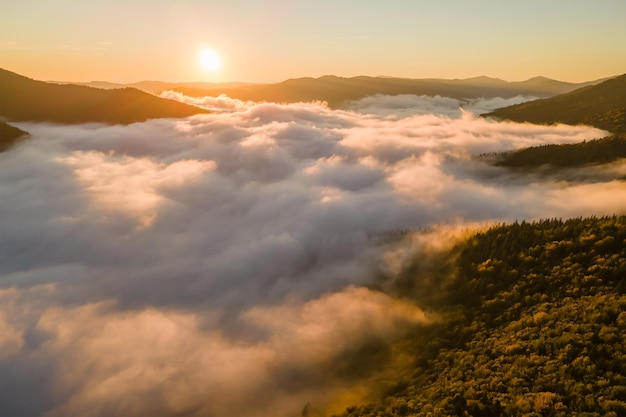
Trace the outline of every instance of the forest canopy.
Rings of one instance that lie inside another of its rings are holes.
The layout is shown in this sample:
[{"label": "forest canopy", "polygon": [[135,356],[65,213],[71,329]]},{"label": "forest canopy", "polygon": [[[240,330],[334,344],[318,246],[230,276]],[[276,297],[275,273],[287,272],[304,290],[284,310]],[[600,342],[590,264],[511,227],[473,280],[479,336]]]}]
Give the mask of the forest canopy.
[{"label": "forest canopy", "polygon": [[528,122],[536,124],[550,124],[563,123],[573,125],[582,124],[594,126],[615,133],[621,133],[626,131],[626,73],[596,85],[583,87],[572,92],[544,99],[536,100],[498,109],[483,116],[510,120],[518,122]]},{"label": "forest canopy", "polygon": [[[626,217],[594,217],[519,223],[497,226],[471,237],[440,258],[445,265],[425,273],[418,260],[404,271],[398,285],[418,304],[441,314],[444,322],[416,331],[393,348],[405,357],[406,367],[392,368],[376,377],[371,404],[347,407],[342,417],[363,416],[570,416],[626,416],[626,274]],[[434,279],[423,279],[427,274],[435,274]]]},{"label": "forest canopy", "polygon": [[533,168],[548,165],[561,168],[572,167],[580,167],[585,165],[610,163],[622,158],[626,158],[626,135],[621,134],[574,144],[554,144],[532,147],[502,154],[495,165],[513,168]]}]

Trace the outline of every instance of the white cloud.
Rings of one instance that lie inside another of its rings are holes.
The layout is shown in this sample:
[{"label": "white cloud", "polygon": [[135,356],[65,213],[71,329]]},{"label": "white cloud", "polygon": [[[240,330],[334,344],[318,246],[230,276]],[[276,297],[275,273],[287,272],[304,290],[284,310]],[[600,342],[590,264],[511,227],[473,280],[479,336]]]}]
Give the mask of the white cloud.
[{"label": "white cloud", "polygon": [[[383,343],[391,341],[406,329],[432,320],[418,308],[410,304],[364,288],[347,287],[342,290],[307,302],[292,299],[280,306],[256,306],[244,312],[242,322],[244,337],[234,338],[216,327],[207,328],[207,310],[203,314],[150,307],[129,311],[119,311],[113,301],[89,303],[74,307],[42,306],[36,321],[21,331],[3,318],[11,314],[16,322],[24,321],[24,312],[16,305],[42,290],[5,290],[0,296],[4,302],[0,308],[0,328],[4,331],[0,351],[0,358],[16,364],[2,377],[19,376],[24,379],[29,370],[17,367],[34,356],[39,367],[38,372],[53,380],[32,381],[27,393],[16,395],[44,395],[37,388],[55,395],[51,400],[34,402],[27,415],[45,413],[51,416],[81,415],[104,416],[115,415],[134,416],[157,415],[217,415],[282,416],[299,409],[310,400],[322,401],[326,393],[345,390],[332,366],[339,358],[372,341]],[[40,347],[23,349],[23,334],[26,330],[46,336]],[[46,296],[54,297],[55,290],[51,288]],[[323,392],[318,389],[321,384],[326,384]]]},{"label": "white cloud", "polygon": [[539,98],[530,96],[518,96],[510,98],[493,97],[461,100],[447,97],[404,94],[392,96],[382,95],[369,96],[362,99],[349,102],[343,107],[364,114],[370,114],[382,117],[389,117],[394,119],[427,114],[443,115],[456,118],[461,116],[464,111],[479,115],[500,108],[533,100]]},{"label": "white cloud", "polygon": [[[311,102],[289,105],[242,103],[223,97],[198,102],[224,111],[179,120],[155,120],[126,126],[18,124],[33,136],[0,156],[0,226],[3,248],[0,254],[1,294],[0,389],[8,393],[0,414],[52,414],[133,415],[186,413],[190,415],[278,415],[299,412],[307,401],[322,401],[342,391],[341,379],[331,372],[334,359],[377,338],[390,342],[408,327],[426,321],[419,308],[363,287],[374,282],[379,270],[396,271],[414,251],[382,246],[372,237],[381,232],[441,224],[461,225],[498,221],[620,212],[626,204],[618,182],[578,184],[519,177],[471,158],[474,154],[548,143],[568,143],[605,135],[590,127],[540,126],[490,121],[462,111],[451,115],[420,114],[438,107],[453,108],[455,103],[435,98],[422,112],[410,99],[411,114],[387,116],[333,110]],[[368,100],[369,109],[388,105],[385,97]],[[406,247],[424,251],[423,243]]]},{"label": "white cloud", "polygon": [[138,219],[143,226],[148,226],[153,222],[156,215],[155,209],[165,201],[161,190],[188,185],[204,173],[215,169],[215,164],[211,161],[183,160],[168,164],[156,163],[146,158],[134,158],[127,156],[116,157],[112,155],[106,155],[100,152],[89,152],[75,151],[69,156],[57,159],[73,168],[77,180],[81,185],[92,197],[94,201],[94,210],[116,211],[130,214]]}]

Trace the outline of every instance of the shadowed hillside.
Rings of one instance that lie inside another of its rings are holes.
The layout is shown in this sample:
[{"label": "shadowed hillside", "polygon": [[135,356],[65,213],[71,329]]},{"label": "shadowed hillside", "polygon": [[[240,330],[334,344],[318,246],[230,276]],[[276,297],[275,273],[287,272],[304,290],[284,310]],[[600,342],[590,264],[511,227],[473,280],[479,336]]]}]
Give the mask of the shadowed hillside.
[{"label": "shadowed hillside", "polygon": [[404,367],[387,367],[372,384],[376,400],[367,405],[348,407],[342,417],[461,416],[625,416],[626,409],[626,217],[611,217],[514,223],[479,233],[441,257],[439,270],[425,270],[420,258],[399,277],[402,295],[413,297],[418,304],[442,314],[443,322],[431,326],[428,330],[416,329],[415,334],[394,347],[397,357],[404,357]]},{"label": "shadowed hillside", "polygon": [[593,140],[575,144],[547,145],[527,148],[508,153],[502,154],[500,160],[496,162],[496,165],[514,168],[531,168],[546,165],[550,165],[554,167],[579,167],[587,165],[609,163],[622,158],[626,158],[626,135],[617,135],[599,139]]},{"label": "shadowed hillside", "polygon": [[147,93],[131,88],[108,90],[102,90],[83,86],[54,84],[33,80],[0,68],[0,116],[11,121],[28,121],[66,123],[79,123],[96,122],[116,124],[128,124],[154,118],[171,117],[183,117],[206,112],[205,110],[174,101],[156,97]]},{"label": "shadowed hillside", "polygon": [[0,152],[1,152],[7,149],[12,145],[17,142],[20,138],[28,136],[28,132],[26,132],[20,129],[10,125],[4,122],[0,121]]},{"label": "shadowed hillside", "polygon": [[550,98],[537,100],[499,109],[484,115],[485,116],[511,120],[519,122],[528,122],[538,124],[546,124],[563,123],[573,125],[581,124],[590,125],[616,133],[626,132],[626,74],[607,80],[597,85],[584,87],[569,93]]},{"label": "shadowed hillside", "polygon": [[280,83],[257,85],[234,88],[208,89],[178,88],[174,90],[190,96],[216,96],[223,94],[242,100],[277,102],[326,101],[332,107],[338,107],[347,101],[354,100],[377,94],[389,95],[410,94],[434,96],[438,95],[460,99],[468,99],[480,97],[513,97],[519,95],[526,95],[546,97],[574,90],[584,84],[571,84],[539,77],[522,82],[508,82],[498,79],[486,77],[479,77],[462,80],[422,79],[413,79],[363,76],[348,78],[333,76],[325,76],[318,78],[302,78],[286,80]]}]

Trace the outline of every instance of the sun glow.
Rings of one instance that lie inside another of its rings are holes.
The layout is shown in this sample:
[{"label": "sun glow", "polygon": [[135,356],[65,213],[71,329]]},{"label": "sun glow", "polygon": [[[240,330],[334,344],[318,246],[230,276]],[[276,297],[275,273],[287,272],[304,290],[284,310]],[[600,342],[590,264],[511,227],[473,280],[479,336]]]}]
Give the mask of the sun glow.
[{"label": "sun glow", "polygon": [[211,49],[204,49],[199,52],[198,61],[203,70],[214,72],[218,70],[221,66],[221,59],[217,52]]}]

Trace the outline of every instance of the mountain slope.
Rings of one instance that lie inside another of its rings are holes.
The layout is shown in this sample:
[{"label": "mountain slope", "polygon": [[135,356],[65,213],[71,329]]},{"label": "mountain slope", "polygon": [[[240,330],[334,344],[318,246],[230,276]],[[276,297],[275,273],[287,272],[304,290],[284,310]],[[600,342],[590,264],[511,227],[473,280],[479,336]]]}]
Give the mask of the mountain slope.
[{"label": "mountain slope", "polygon": [[7,149],[21,138],[29,135],[28,133],[20,129],[10,125],[4,122],[0,121],[0,152],[1,152]]},{"label": "mountain slope", "polygon": [[29,121],[67,123],[79,123],[96,122],[118,124],[128,124],[154,118],[171,117],[183,117],[206,112],[205,110],[174,101],[156,97],[147,93],[130,88],[111,90],[103,90],[82,86],[53,84],[30,79],[0,68],[0,116],[12,121]]},{"label": "mountain slope", "polygon": [[230,97],[244,100],[281,102],[316,101],[326,101],[332,107],[339,107],[347,101],[360,99],[374,94],[394,95],[405,94],[428,95],[433,96],[438,95],[461,99],[468,99],[480,97],[511,97],[519,95],[526,95],[546,97],[574,90],[582,85],[544,79],[540,83],[533,79],[523,82],[510,83],[499,79],[479,77],[462,80],[422,79],[413,79],[363,76],[348,78],[333,76],[324,76],[319,78],[302,78],[286,80],[280,83],[248,86],[233,88],[210,89],[176,88],[175,90],[191,96],[216,96],[224,93]]},{"label": "mountain slope", "polygon": [[512,152],[501,154],[495,165],[513,168],[534,168],[546,165],[559,168],[572,167],[581,167],[587,165],[609,163],[626,157],[626,135],[622,134],[575,144],[546,145],[526,148]]},{"label": "mountain slope", "polygon": [[580,124],[590,125],[616,133],[626,132],[626,74],[610,79],[593,86],[584,87],[569,93],[549,98],[532,101],[499,109],[484,115],[484,116],[538,124],[547,124],[562,123],[575,125]]},{"label": "mountain slope", "polygon": [[397,356],[404,357],[405,366],[384,372],[372,383],[377,399],[367,405],[347,407],[343,417],[370,416],[565,416],[574,415],[618,417],[626,414],[626,216],[545,221],[498,226],[474,236],[441,258],[441,263],[449,262],[448,266],[437,271],[424,270],[423,260],[418,259],[398,279],[403,283],[401,294],[413,297],[419,305],[437,311],[444,319],[427,330],[420,329],[393,348]]}]

